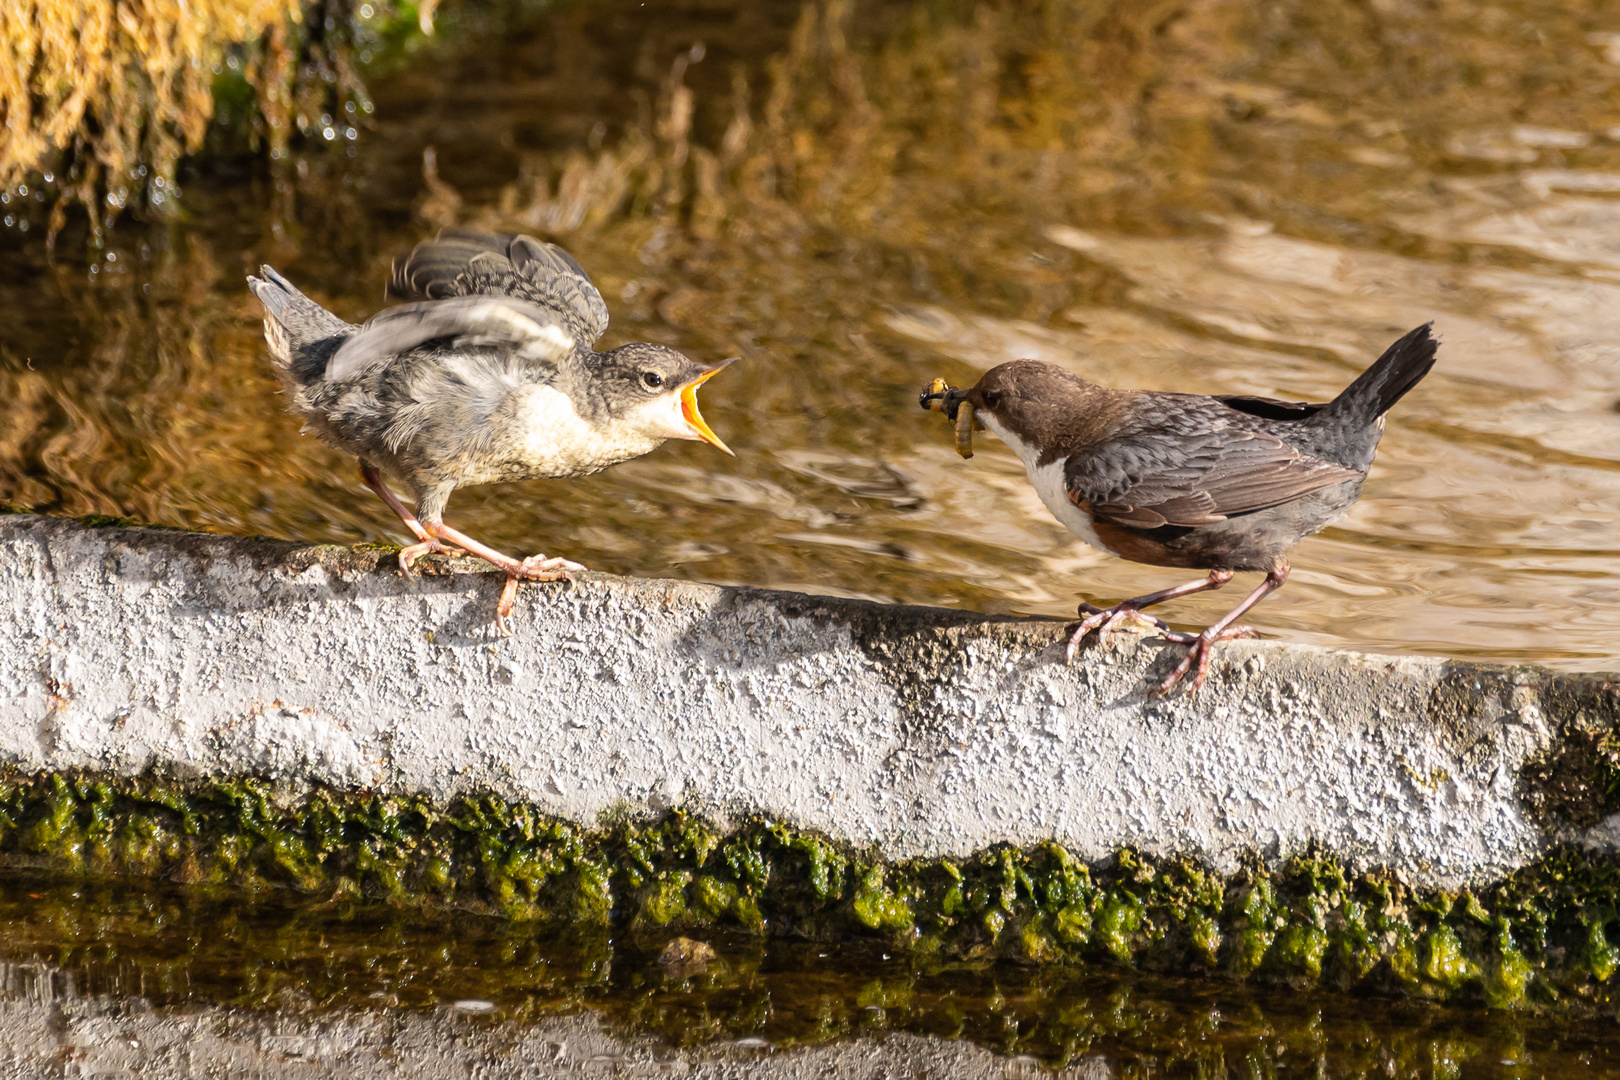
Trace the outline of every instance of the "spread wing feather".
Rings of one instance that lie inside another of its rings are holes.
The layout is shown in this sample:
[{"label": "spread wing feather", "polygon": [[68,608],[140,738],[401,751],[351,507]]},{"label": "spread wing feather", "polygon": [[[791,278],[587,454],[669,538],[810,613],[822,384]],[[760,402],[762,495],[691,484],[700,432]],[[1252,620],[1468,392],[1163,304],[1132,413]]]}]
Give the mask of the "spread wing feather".
[{"label": "spread wing feather", "polygon": [[605,332],[609,315],[604,300],[580,264],[562,248],[521,234],[492,236],[460,228],[443,230],[434,240],[419,243],[408,257],[395,261],[386,294],[392,298],[423,301],[471,295],[507,296],[552,308],[569,324],[573,336],[590,344]]},{"label": "spread wing feather", "polygon": [[1357,471],[1305,454],[1278,437],[1250,430],[1228,429],[1199,433],[1144,433],[1119,439],[1070,457],[1064,472],[1069,498],[1087,504],[1097,518],[1131,528],[1150,529],[1166,525],[1193,526],[1217,523],[1233,515],[1271,507],[1360,476]]},{"label": "spread wing feather", "polygon": [[513,349],[521,359],[533,364],[553,365],[575,346],[566,323],[553,308],[507,296],[461,296],[445,299],[413,302],[386,309],[361,326],[333,355],[323,377],[328,381],[339,381],[358,375],[376,363],[396,357],[431,341],[441,340],[452,346],[504,345]]}]

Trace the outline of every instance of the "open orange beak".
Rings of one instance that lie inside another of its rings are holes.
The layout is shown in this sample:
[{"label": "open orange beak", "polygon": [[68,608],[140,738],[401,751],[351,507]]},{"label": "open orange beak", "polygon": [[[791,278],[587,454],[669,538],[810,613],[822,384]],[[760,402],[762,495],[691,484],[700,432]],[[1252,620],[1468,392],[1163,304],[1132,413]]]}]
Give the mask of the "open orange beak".
[{"label": "open orange beak", "polygon": [[696,391],[703,383],[739,358],[733,357],[719,363],[704,372],[696,379],[680,389],[679,394],[683,417],[695,432],[697,437],[709,443],[729,455],[736,456],[709,427],[701,416],[696,398]]}]

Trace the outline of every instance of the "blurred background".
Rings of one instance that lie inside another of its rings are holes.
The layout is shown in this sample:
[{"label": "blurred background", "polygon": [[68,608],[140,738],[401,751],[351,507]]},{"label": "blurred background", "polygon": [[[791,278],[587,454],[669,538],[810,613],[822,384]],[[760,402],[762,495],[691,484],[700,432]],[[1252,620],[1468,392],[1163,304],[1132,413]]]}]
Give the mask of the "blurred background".
[{"label": "blurred background", "polygon": [[[1607,669],[1620,647],[1620,2],[1170,0],[839,3],[835,0],[288,5],[284,0],[211,0],[132,55],[86,3],[74,34],[105,37],[99,69],[62,51],[54,0],[26,0],[21,18],[35,57],[0,85],[8,116],[0,166],[0,500],[50,513],[126,515],[185,528],[344,543],[405,539],[347,458],[299,432],[272,382],[247,273],[268,262],[348,320],[377,310],[390,260],[446,224],[529,232],[565,245],[596,279],[614,318],[604,347],[640,338],[739,363],[703,388],[705,415],[739,457],[680,443],[586,481],[526,483],[458,491],[446,520],[510,552],[562,554],[599,569],[1051,616],[1180,582],[1182,572],[1131,565],[1084,547],[1045,513],[1012,455],[986,435],[971,462],[957,458],[946,423],[917,409],[917,392],[936,375],[961,384],[1004,359],[1035,356],[1110,385],[1328,400],[1403,331],[1432,318],[1444,342],[1437,370],[1393,411],[1364,497],[1347,519],[1298,548],[1292,582],[1256,614],[1267,634],[1325,644]],[[1226,593],[1181,601],[1166,615],[1175,625],[1202,626],[1234,601]]]}]

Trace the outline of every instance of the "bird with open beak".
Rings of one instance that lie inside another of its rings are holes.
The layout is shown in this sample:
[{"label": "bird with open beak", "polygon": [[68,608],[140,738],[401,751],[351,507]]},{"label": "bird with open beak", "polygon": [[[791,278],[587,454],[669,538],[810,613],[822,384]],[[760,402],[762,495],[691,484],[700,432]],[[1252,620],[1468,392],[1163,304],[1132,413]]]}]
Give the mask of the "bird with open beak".
[{"label": "bird with open beak", "polygon": [[[519,582],[556,580],[585,567],[566,559],[536,555],[521,560],[492,549],[442,522],[448,498],[459,487],[510,480],[582,477],[649,452],[669,439],[699,440],[731,453],[698,412],[696,389],[733,360],[705,365],[661,344],[631,343],[600,353],[592,348],[609,323],[605,302],[578,262],[560,247],[525,236],[495,236],[452,228],[395,262],[385,295],[405,301],[355,327],[320,307],[268,265],[247,282],[265,308],[265,334],[290,409],[322,440],[358,458],[362,479],[401,519],[418,541],[400,551],[399,564],[407,575],[424,554],[464,551],[496,565],[508,576],[496,609],[496,625],[506,634]],[[414,514],[389,490],[384,473],[401,480],[415,498]]]},{"label": "bird with open beak", "polygon": [[[943,412],[955,422],[958,453],[970,458],[972,432],[981,425],[1014,449],[1047,509],[1073,532],[1102,551],[1139,563],[1207,571],[1201,580],[1122,601],[1108,610],[1081,604],[1082,621],[1068,643],[1069,660],[1092,630],[1101,638],[1127,620],[1154,626],[1170,641],[1191,646],[1183,660],[1156,688],[1166,694],[1194,668],[1193,693],[1204,684],[1216,641],[1254,634],[1235,621],[1286,581],[1290,569],[1287,554],[1301,539],[1340,518],[1357,501],[1384,427],[1384,414],[1431,370],[1438,345],[1425,324],[1402,337],[1333,401],[1325,404],[1294,403],[1243,395],[1200,395],[1113,389],[1093,384],[1051,363],[1019,359],[990,369],[969,389],[950,388],[940,379],[921,395],[922,408]],[[1222,587],[1240,570],[1266,574],[1259,586],[1229,614],[1197,635],[1175,632],[1142,609],[1175,598]]]}]

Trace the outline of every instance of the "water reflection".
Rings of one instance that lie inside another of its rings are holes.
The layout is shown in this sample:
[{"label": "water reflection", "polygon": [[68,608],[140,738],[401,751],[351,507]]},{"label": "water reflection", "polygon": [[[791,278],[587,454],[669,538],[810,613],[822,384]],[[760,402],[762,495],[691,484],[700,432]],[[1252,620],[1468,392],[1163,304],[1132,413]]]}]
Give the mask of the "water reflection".
[{"label": "water reflection", "polygon": [[[1620,114],[1613,103],[1620,76],[1601,11],[1460,2],[1434,9],[1242,3],[1164,7],[1135,4],[882,5],[852,13],[839,3],[664,7],[654,18],[627,0],[601,0],[556,11],[497,40],[471,41],[374,86],[378,123],[359,159],[310,157],[269,175],[212,164],[186,184],[192,220],[164,231],[125,229],[93,265],[45,267],[39,247],[12,239],[0,267],[0,497],[68,513],[125,513],[192,527],[338,541],[397,538],[395,524],[337,454],[298,434],[273,391],[243,273],[269,260],[350,319],[374,310],[389,257],[450,221],[543,232],[577,252],[603,288],[621,338],[665,341],[694,355],[746,357],[706,392],[711,421],[741,457],[720,464],[673,446],[588,481],[469,489],[454,512],[497,547],[565,553],[596,568],[1046,614],[1170,584],[1175,575],[1110,559],[1078,544],[1040,508],[1014,459],[990,439],[969,464],[915,407],[915,389],[937,373],[958,381],[1011,356],[1039,356],[1116,385],[1328,398],[1401,331],[1432,318],[1445,342],[1437,371],[1393,413],[1365,497],[1346,521],[1298,549],[1291,588],[1266,603],[1260,625],[1295,640],[1612,667],[1620,645]],[[1169,613],[1189,624],[1219,615],[1228,601],[1202,596]]]},{"label": "water reflection", "polygon": [[1064,1067],[1084,1077],[1273,1075],[1327,1077],[1419,1076],[1572,1077],[1600,1074],[1620,1059],[1613,1018],[1555,1021],[1524,1015],[1182,982],[1178,979],[895,959],[871,950],[800,943],[716,942],[712,960],[685,964],[667,960],[667,934],[632,934],[612,941],[586,932],[551,938],[505,920],[409,913],[379,905],[328,904],[279,894],[244,895],[9,874],[0,876],[0,1051],[13,1064],[74,1060],[89,1074],[190,1075],[256,1067],[255,1075],[303,1075],[290,1062],[351,1069],[346,1075],[534,1075],[537,1068],[636,1066],[652,1072],[753,1051],[766,1075],[986,1075],[1035,1075]]}]

